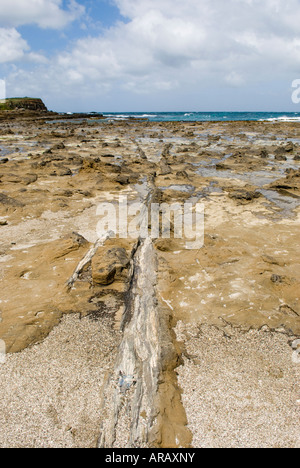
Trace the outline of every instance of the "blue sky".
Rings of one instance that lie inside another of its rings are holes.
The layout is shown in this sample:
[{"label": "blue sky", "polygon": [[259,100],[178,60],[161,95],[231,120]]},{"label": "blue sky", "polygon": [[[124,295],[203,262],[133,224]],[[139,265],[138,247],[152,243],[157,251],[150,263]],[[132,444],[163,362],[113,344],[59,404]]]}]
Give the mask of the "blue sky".
[{"label": "blue sky", "polygon": [[[85,7],[86,12],[77,20],[66,25],[63,30],[43,29],[34,24],[24,25],[18,28],[21,35],[25,38],[32,49],[37,49],[37,46],[48,55],[57,53],[80,38],[86,37],[88,33],[96,35],[104,30],[113,26],[116,22],[125,19],[120,15],[119,8],[109,0],[87,0],[79,2]],[[64,2],[65,6],[68,3]]]},{"label": "blue sky", "polygon": [[300,77],[300,0],[174,0],[1,0],[0,17],[0,80],[5,79],[8,96],[40,96],[50,109],[60,111],[189,111],[300,111],[300,105],[292,102],[292,82]]}]

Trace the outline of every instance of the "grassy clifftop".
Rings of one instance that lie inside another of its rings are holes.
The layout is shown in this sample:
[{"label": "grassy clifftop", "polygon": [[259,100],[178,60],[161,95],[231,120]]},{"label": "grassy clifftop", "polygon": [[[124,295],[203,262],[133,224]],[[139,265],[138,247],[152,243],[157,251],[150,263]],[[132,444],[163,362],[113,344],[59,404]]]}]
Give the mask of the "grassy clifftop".
[{"label": "grassy clifftop", "polygon": [[23,98],[11,98],[1,101],[0,102],[0,111],[21,110],[21,109],[40,112],[47,111],[47,108],[41,99],[25,97]]}]

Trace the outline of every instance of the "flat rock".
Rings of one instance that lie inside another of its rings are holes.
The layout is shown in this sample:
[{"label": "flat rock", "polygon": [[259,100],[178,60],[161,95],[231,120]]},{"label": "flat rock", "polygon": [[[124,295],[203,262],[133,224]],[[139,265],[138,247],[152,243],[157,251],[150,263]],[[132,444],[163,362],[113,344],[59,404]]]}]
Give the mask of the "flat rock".
[{"label": "flat rock", "polygon": [[94,284],[103,285],[107,285],[111,284],[115,281],[122,278],[123,271],[127,269],[129,265],[130,261],[126,251],[124,248],[112,248],[108,250],[104,248],[99,248],[96,254],[92,260],[92,278]]}]

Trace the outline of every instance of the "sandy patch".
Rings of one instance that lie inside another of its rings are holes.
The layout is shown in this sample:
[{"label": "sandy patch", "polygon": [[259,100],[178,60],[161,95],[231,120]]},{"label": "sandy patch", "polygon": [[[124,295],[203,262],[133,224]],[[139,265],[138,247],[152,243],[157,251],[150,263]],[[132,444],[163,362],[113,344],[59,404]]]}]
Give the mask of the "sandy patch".
[{"label": "sandy patch", "polygon": [[105,378],[113,363],[118,339],[117,333],[112,330],[108,322],[102,319],[101,323],[87,318],[80,320],[77,314],[64,317],[59,325],[55,328],[44,342],[17,354],[7,356],[5,364],[0,365],[0,386],[1,390],[0,409],[0,448],[56,448],[95,447],[99,433],[101,410],[101,391]]},{"label": "sandy patch", "polygon": [[179,383],[183,390],[183,403],[186,410],[190,429],[193,434],[193,446],[199,448],[300,448],[300,427],[299,423],[300,409],[299,403],[300,391],[300,365],[292,362],[292,349],[288,343],[288,337],[283,334],[272,332],[267,328],[261,331],[253,330],[246,332],[227,326],[222,330],[214,327],[204,325],[200,327],[178,323],[177,330],[178,339],[183,340],[186,346],[186,357],[183,365],[178,369]]}]

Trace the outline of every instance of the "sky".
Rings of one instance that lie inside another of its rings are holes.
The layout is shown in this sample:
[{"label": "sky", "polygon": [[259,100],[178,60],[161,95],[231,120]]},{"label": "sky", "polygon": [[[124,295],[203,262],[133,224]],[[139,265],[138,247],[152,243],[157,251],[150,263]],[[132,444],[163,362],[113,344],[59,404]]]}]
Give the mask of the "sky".
[{"label": "sky", "polygon": [[0,0],[0,95],[5,80],[7,97],[41,97],[50,110],[66,112],[87,111],[109,112],[220,111],[283,111],[300,112],[300,103],[292,102],[293,84],[300,76],[300,0]]}]

